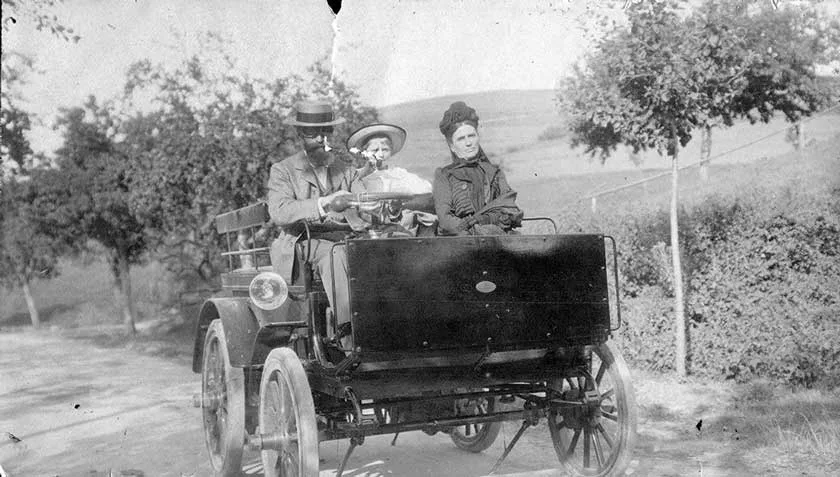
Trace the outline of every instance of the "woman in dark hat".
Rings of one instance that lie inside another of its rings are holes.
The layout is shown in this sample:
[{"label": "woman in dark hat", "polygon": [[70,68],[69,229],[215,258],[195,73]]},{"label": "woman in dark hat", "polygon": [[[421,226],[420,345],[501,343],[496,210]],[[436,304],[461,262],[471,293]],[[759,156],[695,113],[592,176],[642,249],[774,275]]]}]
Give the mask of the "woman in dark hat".
[{"label": "woman in dark hat", "polygon": [[493,235],[509,233],[515,228],[520,226],[523,213],[515,204],[516,194],[509,186],[504,174],[499,167],[491,163],[480,146],[478,127],[478,115],[474,109],[459,101],[451,104],[438,126],[446,139],[450,152],[451,164],[436,170],[433,188],[435,210],[439,220],[439,232],[444,235]]}]

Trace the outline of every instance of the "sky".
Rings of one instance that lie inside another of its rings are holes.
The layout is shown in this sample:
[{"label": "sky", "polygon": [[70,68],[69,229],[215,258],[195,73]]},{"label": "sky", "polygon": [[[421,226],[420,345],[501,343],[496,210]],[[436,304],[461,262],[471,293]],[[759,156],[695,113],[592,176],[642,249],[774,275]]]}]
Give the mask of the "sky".
[{"label": "sky", "polygon": [[130,64],[145,58],[173,66],[199,49],[201,34],[215,31],[230,42],[229,50],[241,69],[253,76],[272,78],[303,71],[319,57],[330,56],[335,73],[356,88],[363,101],[376,107],[444,95],[501,89],[550,89],[581,53],[588,37],[592,7],[612,1],[563,0],[520,2],[494,0],[346,0],[337,18],[323,0],[252,0],[233,2],[223,0],[76,0],[59,3],[53,10],[60,23],[72,28],[82,38],[76,43],[63,41],[48,32],[39,32],[23,17],[4,34],[3,50],[22,53],[35,59],[39,73],[30,75],[20,93],[26,101],[25,108],[39,120],[30,136],[34,150],[49,153],[60,145],[60,136],[50,127],[61,107],[80,106],[90,94],[101,100],[119,95],[125,81],[125,73]]},{"label": "sky", "polygon": [[[61,107],[80,106],[90,94],[102,101],[120,94],[129,64],[144,59],[173,66],[199,50],[203,33],[215,32],[230,42],[228,49],[242,71],[254,77],[273,78],[303,71],[320,57],[330,56],[335,74],[355,88],[364,102],[377,107],[432,97],[502,89],[551,89],[605,29],[597,20],[603,15],[621,22],[623,0],[344,0],[341,12],[336,17],[323,0],[66,0],[52,9],[61,24],[71,27],[82,38],[76,43],[64,41],[49,33],[37,31],[24,17],[3,32],[3,51],[23,53],[35,59],[39,73],[30,75],[20,93],[26,101],[24,108],[37,118],[29,139],[35,151],[49,153],[60,145],[60,135],[50,127]],[[825,0],[839,8],[840,0]]]}]

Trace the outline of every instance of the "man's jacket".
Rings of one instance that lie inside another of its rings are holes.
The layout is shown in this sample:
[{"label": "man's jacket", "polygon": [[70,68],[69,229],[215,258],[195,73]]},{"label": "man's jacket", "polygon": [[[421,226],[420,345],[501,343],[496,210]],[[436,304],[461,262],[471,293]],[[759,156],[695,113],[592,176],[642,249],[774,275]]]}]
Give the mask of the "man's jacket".
[{"label": "man's jacket", "polygon": [[306,231],[301,221],[308,221],[322,238],[336,238],[337,234],[328,232],[351,232],[351,227],[345,222],[339,221],[328,216],[321,218],[317,202],[318,198],[340,190],[349,191],[355,193],[364,192],[364,187],[356,170],[339,160],[328,167],[328,179],[326,184],[319,184],[312,166],[302,151],[272,165],[268,183],[268,211],[273,223],[279,226],[281,232],[271,246],[271,258],[274,269],[289,283],[291,283],[294,262],[295,244]]}]

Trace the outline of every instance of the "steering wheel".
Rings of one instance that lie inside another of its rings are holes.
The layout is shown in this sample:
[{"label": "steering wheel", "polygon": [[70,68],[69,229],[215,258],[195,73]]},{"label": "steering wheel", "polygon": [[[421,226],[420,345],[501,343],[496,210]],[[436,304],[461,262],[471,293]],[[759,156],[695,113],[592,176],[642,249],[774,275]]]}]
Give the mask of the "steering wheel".
[{"label": "steering wheel", "polygon": [[394,192],[365,192],[367,193],[352,194],[336,197],[335,202],[335,206],[340,209],[345,209],[351,207],[358,208],[366,204],[373,202],[383,202],[393,200],[403,201],[405,207],[420,210],[427,209],[428,203],[432,198],[432,194],[414,194]]}]

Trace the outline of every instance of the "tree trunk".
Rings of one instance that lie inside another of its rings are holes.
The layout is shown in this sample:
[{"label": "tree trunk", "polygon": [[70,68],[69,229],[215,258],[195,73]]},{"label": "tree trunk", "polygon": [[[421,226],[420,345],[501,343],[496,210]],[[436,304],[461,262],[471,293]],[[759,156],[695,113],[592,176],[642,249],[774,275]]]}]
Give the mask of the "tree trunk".
[{"label": "tree trunk", "polygon": [[708,167],[710,159],[712,140],[712,132],[710,126],[705,126],[703,129],[701,145],[700,172],[701,181],[705,182],[708,181]]},{"label": "tree trunk", "polygon": [[802,151],[805,147],[805,135],[804,124],[801,120],[795,124],[796,136],[796,150]]},{"label": "tree trunk", "polygon": [[29,282],[28,278],[23,278],[22,283],[22,287],[24,295],[30,316],[33,328],[39,328],[41,323],[40,322],[39,312],[38,311],[30,289]]},{"label": "tree trunk", "polygon": [[131,293],[130,263],[127,257],[122,255],[117,252],[117,256],[113,260],[112,267],[115,277],[115,283],[114,294],[121,311],[126,332],[132,334],[136,334],[135,321],[135,311]]},{"label": "tree trunk", "polygon": [[686,342],[686,330],[684,313],[683,286],[678,227],[678,158],[679,146],[675,128],[672,124],[673,155],[672,162],[672,189],[670,209],[670,231],[672,258],[674,276],[675,311],[674,320],[676,351],[675,349],[675,366],[678,376],[682,377],[686,376],[687,347]]}]

